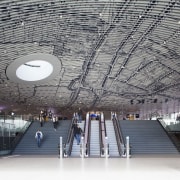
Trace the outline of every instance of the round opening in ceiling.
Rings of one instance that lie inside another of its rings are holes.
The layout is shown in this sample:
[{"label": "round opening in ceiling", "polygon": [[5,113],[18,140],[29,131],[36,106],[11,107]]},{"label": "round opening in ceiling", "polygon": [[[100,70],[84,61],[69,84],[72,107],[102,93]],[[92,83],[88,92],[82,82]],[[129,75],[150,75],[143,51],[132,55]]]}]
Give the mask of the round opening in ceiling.
[{"label": "round opening in ceiling", "polygon": [[32,54],[22,57],[19,58],[13,61],[7,68],[6,73],[8,78],[14,82],[18,83],[37,84],[46,82],[56,77],[58,74],[61,68],[61,64],[58,58],[50,54],[36,53],[37,54]]},{"label": "round opening in ceiling", "polygon": [[37,81],[47,78],[53,71],[53,67],[49,62],[40,60],[36,60],[34,61],[30,61],[24,64],[19,66],[16,71],[16,73],[17,77],[25,81]]}]

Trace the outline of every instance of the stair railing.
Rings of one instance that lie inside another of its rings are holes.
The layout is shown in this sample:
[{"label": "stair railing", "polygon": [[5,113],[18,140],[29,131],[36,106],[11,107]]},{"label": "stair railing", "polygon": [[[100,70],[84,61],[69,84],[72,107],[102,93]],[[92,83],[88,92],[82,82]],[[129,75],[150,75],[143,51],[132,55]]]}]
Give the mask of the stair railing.
[{"label": "stair railing", "polygon": [[105,145],[106,149],[105,147],[106,151],[104,152],[106,152],[105,157],[109,157],[109,146],[107,133],[105,119],[104,118],[104,114],[103,117],[104,120],[103,123],[104,129],[105,141]]},{"label": "stair railing", "polygon": [[171,131],[171,130],[166,124],[163,119],[157,119],[158,122],[168,136],[171,140],[179,152],[180,152],[180,143],[178,138],[174,135],[173,131]]},{"label": "stair railing", "polygon": [[105,148],[103,139],[104,137],[103,138],[104,134],[104,129],[102,125],[102,121],[101,118],[102,120],[101,116],[99,120],[98,118],[99,124],[99,135],[100,149],[100,156],[103,157],[104,157],[105,152]]},{"label": "stair railing", "polygon": [[73,125],[76,121],[75,117],[73,117],[71,122],[70,127],[68,134],[67,140],[65,144],[62,146],[64,147],[63,152],[64,157],[67,157],[71,155],[72,148],[73,144],[74,136],[74,130]]},{"label": "stair railing", "polygon": [[90,151],[90,138],[91,124],[90,116],[89,111],[86,115],[86,120],[84,128],[85,129],[84,132],[84,145],[85,157],[89,157]]},{"label": "stair railing", "polygon": [[101,145],[101,156],[104,157],[109,157],[109,146],[107,134],[106,130],[106,126],[105,122],[104,115],[105,114],[101,113],[100,125],[101,129],[101,142],[102,140]]},{"label": "stair railing", "polygon": [[29,119],[26,124],[21,128],[20,133],[19,131],[15,138],[12,142],[11,145],[11,149],[10,153],[11,155],[17,145],[20,141],[31,125],[32,125],[33,121],[29,121]]},{"label": "stair railing", "polygon": [[116,116],[113,115],[112,118],[113,123],[115,132],[116,139],[118,147],[119,153],[121,157],[125,157],[126,151],[126,149],[123,137],[121,132],[121,128],[120,127],[117,119]]}]

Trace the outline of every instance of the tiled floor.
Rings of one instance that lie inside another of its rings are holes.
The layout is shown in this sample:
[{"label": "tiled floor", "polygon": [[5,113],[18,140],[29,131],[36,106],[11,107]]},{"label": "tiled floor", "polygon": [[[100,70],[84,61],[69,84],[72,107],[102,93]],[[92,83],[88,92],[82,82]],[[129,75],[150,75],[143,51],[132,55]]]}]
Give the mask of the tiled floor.
[{"label": "tiled floor", "polygon": [[176,180],[180,178],[180,155],[169,155],[165,156],[156,155],[152,156],[134,156],[128,159],[126,158],[84,158],[86,159],[78,158],[66,158],[60,159],[55,156],[47,156],[49,157],[41,156],[18,156],[0,157],[0,179],[3,177],[7,179],[21,179],[28,180],[26,179],[37,180],[43,179],[54,180],[63,180],[70,179],[77,180],[82,179],[87,180],[88,179],[94,180],[99,178],[101,180],[106,179],[113,180],[117,179],[121,180],[130,179],[144,179],[142,180],[151,179],[153,180],[158,179]]}]

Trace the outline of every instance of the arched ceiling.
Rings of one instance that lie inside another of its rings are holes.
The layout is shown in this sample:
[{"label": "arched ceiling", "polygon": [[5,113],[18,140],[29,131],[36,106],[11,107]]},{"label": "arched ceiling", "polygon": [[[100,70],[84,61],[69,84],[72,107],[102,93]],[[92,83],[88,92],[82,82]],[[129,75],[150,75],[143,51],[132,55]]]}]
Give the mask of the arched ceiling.
[{"label": "arched ceiling", "polygon": [[[101,110],[118,110],[122,107],[128,111],[136,111],[140,106],[147,102],[155,103],[167,101],[167,99],[180,99],[180,0],[174,0],[94,0],[45,0],[0,0],[0,100],[1,110],[15,109],[35,112],[44,107],[65,110],[69,109],[74,110],[80,107],[86,110],[94,109]],[[40,84],[19,84],[8,79],[6,72],[7,67],[16,59],[34,53],[46,53],[54,55],[59,59],[61,66],[57,77],[50,81]]]}]

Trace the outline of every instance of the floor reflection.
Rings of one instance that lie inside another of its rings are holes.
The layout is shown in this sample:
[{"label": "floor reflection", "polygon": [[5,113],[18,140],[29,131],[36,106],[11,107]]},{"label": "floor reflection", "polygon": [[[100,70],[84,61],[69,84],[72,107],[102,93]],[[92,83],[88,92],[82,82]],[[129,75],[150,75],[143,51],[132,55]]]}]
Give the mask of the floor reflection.
[{"label": "floor reflection", "polygon": [[60,159],[57,157],[48,157],[30,156],[2,157],[0,159],[0,167],[1,177],[5,177],[7,179],[16,177],[18,180],[26,176],[26,179],[31,179],[35,177],[39,179],[49,179],[51,175],[53,179],[63,179],[61,178],[70,179],[89,179],[94,180],[98,177],[100,180],[105,179],[113,180],[116,179],[126,178],[126,179],[138,177],[139,179],[143,178],[148,179],[153,179],[153,177],[157,178],[157,177],[165,179],[171,179],[175,177],[177,180],[177,175],[180,175],[180,156],[167,156],[163,157],[157,156],[150,156],[152,157],[143,156],[133,157],[128,159],[124,158],[84,158],[68,158]]}]

